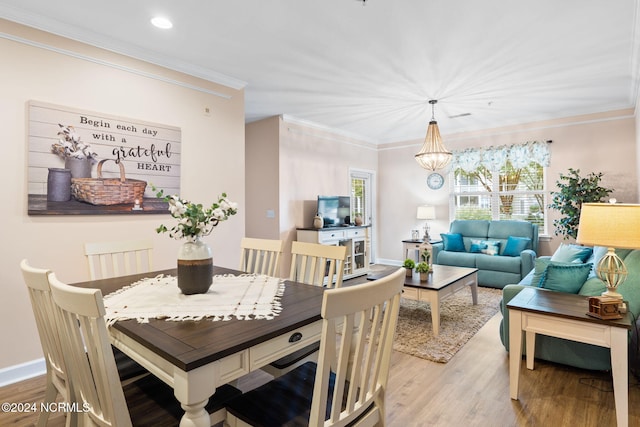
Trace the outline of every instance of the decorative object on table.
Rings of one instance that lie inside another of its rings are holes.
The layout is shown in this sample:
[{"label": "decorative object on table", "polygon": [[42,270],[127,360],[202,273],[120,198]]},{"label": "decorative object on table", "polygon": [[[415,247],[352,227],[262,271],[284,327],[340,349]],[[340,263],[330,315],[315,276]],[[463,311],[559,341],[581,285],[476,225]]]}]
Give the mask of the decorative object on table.
[{"label": "decorative object on table", "polygon": [[431,257],[432,253],[431,252],[431,246],[427,241],[426,245],[429,247],[425,247],[422,251],[420,256],[422,261],[423,262],[427,263],[427,265],[431,266]]},{"label": "decorative object on table", "polygon": [[427,179],[427,184],[429,188],[435,190],[439,189],[443,186],[444,182],[444,178],[441,174],[437,173],[434,172],[429,175]]},{"label": "decorative object on table", "polygon": [[621,300],[614,298],[602,296],[589,298],[589,310],[587,314],[593,317],[605,320],[618,319],[624,318],[620,311]]},{"label": "decorative object on table", "polygon": [[185,295],[200,293],[206,293],[211,285],[213,273],[213,262],[211,249],[201,238],[210,234],[219,223],[226,220],[237,213],[237,204],[229,200],[224,192],[210,207],[204,208],[202,204],[198,204],[182,199],[177,195],[165,196],[163,190],[157,191],[156,187],[152,185],[152,189],[157,192],[157,197],[165,199],[169,204],[169,210],[172,216],[178,220],[178,224],[169,229],[163,223],[155,231],[159,233],[168,232],[170,237],[177,239],[186,239],[178,251],[177,270],[178,286]]},{"label": "decorative object on table", "polygon": [[419,240],[420,236],[419,230],[412,230],[411,233],[411,239],[412,241],[416,241]]},{"label": "decorative object on table", "polygon": [[361,226],[363,224],[363,220],[361,215],[360,214],[356,214],[354,218],[354,222],[356,226]]},{"label": "decorative object on table", "polygon": [[428,100],[432,108],[432,116],[427,129],[427,133],[422,148],[415,156],[416,161],[425,169],[434,171],[436,170],[445,168],[450,162],[453,154],[444,147],[434,114],[434,107],[438,100]]},{"label": "decorative object on table", "polygon": [[580,177],[580,169],[575,170],[570,167],[567,175],[560,174],[560,179],[555,183],[559,190],[551,192],[552,198],[552,202],[548,207],[559,211],[562,217],[554,220],[553,223],[555,227],[554,235],[563,235],[563,239],[577,238],[581,209],[583,203],[589,203],[593,202],[598,203],[602,202],[614,190],[600,186],[600,182],[604,173],[596,173],[592,172],[585,177]]},{"label": "decorative object on table", "polygon": [[60,137],[57,143],[52,144],[51,149],[53,153],[61,157],[65,160],[65,168],[70,170],[72,178],[91,178],[91,167],[98,155],[92,151],[90,145],[81,141],[73,126],[66,126],[59,124],[60,130],[58,134]]},{"label": "decorative object on table", "polygon": [[322,216],[318,213],[314,218],[313,222],[313,226],[315,229],[319,229],[323,228],[324,222]]},{"label": "decorative object on table", "polygon": [[423,262],[418,263],[415,268],[416,272],[418,272],[420,276],[420,282],[424,282],[428,280],[428,274],[430,270],[429,264],[427,262],[421,261]]},{"label": "decorative object on table", "polygon": [[48,168],[47,187],[47,201],[58,202],[65,202],[71,200],[71,172],[69,169],[59,168]]},{"label": "decorative object on table", "polygon": [[424,234],[423,238],[424,242],[429,242],[430,238],[429,234],[430,228],[427,220],[432,220],[436,218],[435,213],[435,206],[419,206],[417,209],[417,219],[422,219],[426,220],[423,228],[424,230]]},{"label": "decorative object on table", "polygon": [[120,170],[120,178],[102,178],[102,172],[103,164],[109,160],[116,161],[111,159],[103,159],[98,163],[97,170],[97,178],[71,178],[71,191],[74,198],[80,201],[96,205],[133,204],[135,200],[142,200],[147,185],[146,181],[126,178],[124,166],[122,162],[116,162]]},{"label": "decorative object on table", "polygon": [[413,269],[416,265],[414,260],[410,258],[408,258],[404,260],[403,266],[406,270],[406,277],[412,277]]},{"label": "decorative object on table", "polygon": [[607,286],[607,291],[601,295],[622,299],[622,295],[617,292],[617,287],[624,282],[627,276],[627,269],[623,261],[615,252],[615,248],[635,249],[640,248],[640,204],[587,203],[583,203],[581,210],[576,242],[589,246],[603,246],[608,248],[607,254],[603,256],[596,266],[596,272],[598,276]]}]

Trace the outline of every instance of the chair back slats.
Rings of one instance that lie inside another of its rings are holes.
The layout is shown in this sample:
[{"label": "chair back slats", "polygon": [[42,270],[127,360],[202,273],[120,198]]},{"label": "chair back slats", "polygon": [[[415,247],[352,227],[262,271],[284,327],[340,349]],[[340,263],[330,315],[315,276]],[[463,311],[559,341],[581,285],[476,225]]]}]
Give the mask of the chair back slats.
[{"label": "chair back slats", "polygon": [[60,339],[65,348],[65,361],[68,366],[73,366],[69,373],[73,396],[80,405],[84,405],[79,415],[81,425],[114,426],[132,426],[129,414],[112,351],[104,317],[105,311],[100,290],[72,287],[61,282],[51,273],[50,280],[53,298],[57,307],[56,311],[57,321],[60,328]]},{"label": "chair back slats", "polygon": [[[62,396],[63,401],[70,402],[70,395],[69,386],[63,354],[63,349],[55,322],[56,309],[52,296],[49,281],[50,270],[31,267],[25,259],[20,264],[24,281],[27,287],[45,360],[47,380],[45,394],[45,403],[51,403],[55,402],[58,394]],[[48,411],[44,411],[39,415],[38,426],[46,425],[48,417]]]},{"label": "chair back slats", "polygon": [[[309,426],[347,425],[357,419],[366,420],[363,425],[372,425],[385,418],[384,407],[384,396],[387,385],[392,349],[405,273],[400,269],[388,276],[365,284],[327,290],[324,294],[322,314],[323,320],[320,351],[314,386]],[[325,424],[326,407],[332,370],[335,375],[331,410]]]},{"label": "chair back slats", "polygon": [[88,263],[90,278],[93,280],[153,271],[153,243],[149,240],[143,239],[141,240],[135,240],[108,242],[85,243],[84,248]]},{"label": "chair back slats", "polygon": [[280,257],[282,253],[284,243],[280,240],[276,240],[249,238],[244,237],[241,242],[241,255],[240,270],[249,273],[262,274],[274,277],[278,276],[280,268]]},{"label": "chair back slats", "polygon": [[343,246],[322,245],[315,243],[293,241],[292,244],[292,255],[289,279],[294,281],[319,286],[324,286],[326,277],[326,286],[330,288],[342,286],[347,247]]}]

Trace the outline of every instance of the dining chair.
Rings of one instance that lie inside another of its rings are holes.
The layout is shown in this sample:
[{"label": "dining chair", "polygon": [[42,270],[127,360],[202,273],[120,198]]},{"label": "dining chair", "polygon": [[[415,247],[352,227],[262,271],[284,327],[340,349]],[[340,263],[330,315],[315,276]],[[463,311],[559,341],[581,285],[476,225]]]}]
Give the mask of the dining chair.
[{"label": "dining chair", "polygon": [[140,273],[148,272],[153,270],[153,245],[151,241],[146,239],[132,240],[122,241],[85,243],[84,248],[89,267],[90,279],[93,280]]},{"label": "dining chair", "polygon": [[[151,374],[124,386],[120,383],[105,320],[105,310],[101,290],[75,287],[60,282],[52,272],[49,276],[53,300],[56,306],[56,321],[60,331],[60,340],[65,350],[64,355],[65,365],[74,367],[69,373],[72,396],[82,410],[78,412],[78,425],[100,426],[177,425],[184,412],[173,393],[173,389]],[[230,398],[242,394],[239,390],[229,385],[223,385],[217,389],[205,408],[210,413],[211,425],[224,421],[226,413],[225,404]]]},{"label": "dining chair", "polygon": [[282,240],[276,240],[252,238],[244,237],[241,241],[241,260],[239,270],[249,273],[262,274],[274,277],[278,276],[280,268],[280,257],[282,253],[284,244]]},{"label": "dining chair", "polygon": [[301,425],[319,427],[357,425],[369,426],[385,424],[385,400],[392,349],[405,273],[401,268],[393,273],[380,279],[362,284],[326,290],[323,295],[321,345],[318,363],[308,362],[286,374],[231,400],[227,405],[227,421],[230,427]]},{"label": "dining chair", "polygon": [[[70,392],[63,355],[63,350],[55,322],[55,305],[51,296],[49,281],[50,270],[35,268],[30,265],[25,258],[20,264],[24,281],[27,286],[34,316],[44,356],[46,369],[46,381],[44,403],[49,404],[55,402],[59,395],[64,402],[70,402]],[[36,425],[40,427],[47,424],[50,411],[41,411]],[[71,417],[67,417],[66,425],[71,425]]]},{"label": "dining chair", "polygon": [[[290,273],[290,280],[317,286],[325,286],[329,288],[342,286],[347,247],[294,241],[291,248],[292,255]],[[262,370],[276,377],[280,376],[309,361],[316,361],[320,343],[318,341],[302,348],[263,367]]]},{"label": "dining chair", "polygon": [[329,288],[342,286],[344,270],[346,259],[346,246],[325,245],[314,243],[293,241],[291,251],[292,255],[289,280],[319,286],[325,286]]}]

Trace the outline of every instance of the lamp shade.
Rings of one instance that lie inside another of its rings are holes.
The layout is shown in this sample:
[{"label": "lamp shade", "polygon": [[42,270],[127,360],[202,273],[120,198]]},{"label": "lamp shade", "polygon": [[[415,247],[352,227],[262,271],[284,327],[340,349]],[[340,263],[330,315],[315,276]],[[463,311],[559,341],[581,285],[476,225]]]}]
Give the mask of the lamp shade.
[{"label": "lamp shade", "polygon": [[433,206],[419,206],[417,210],[417,219],[432,220],[436,218],[435,211],[435,207]]},{"label": "lamp shade", "polygon": [[633,249],[640,248],[640,204],[582,203],[578,232],[576,241],[581,244],[589,246],[598,246]]}]

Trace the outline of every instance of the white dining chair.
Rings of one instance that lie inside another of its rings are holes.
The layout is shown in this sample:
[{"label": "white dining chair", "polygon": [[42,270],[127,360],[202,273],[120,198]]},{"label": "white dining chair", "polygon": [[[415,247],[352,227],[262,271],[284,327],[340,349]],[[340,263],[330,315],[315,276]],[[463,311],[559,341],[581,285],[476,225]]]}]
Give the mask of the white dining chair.
[{"label": "white dining chair", "polygon": [[239,270],[249,273],[262,274],[274,277],[278,277],[280,269],[280,257],[282,253],[284,244],[282,240],[278,240],[251,238],[244,237],[241,241],[241,258]]},{"label": "white dining chair", "polygon": [[[24,281],[27,287],[45,361],[46,371],[46,381],[44,403],[49,404],[55,402],[59,395],[63,402],[71,402],[69,384],[67,380],[66,369],[63,356],[63,351],[55,321],[55,305],[51,296],[49,281],[50,270],[31,267],[25,258],[20,264]],[[41,427],[47,424],[50,411],[41,411],[38,418],[37,426]],[[71,417],[67,416],[66,425],[71,425]]]},{"label": "white dining chair", "polygon": [[[178,425],[184,412],[173,393],[173,389],[154,376],[150,375],[124,386],[120,383],[105,321],[105,311],[101,290],[75,287],[62,283],[53,273],[49,275],[53,299],[56,306],[56,320],[60,333],[60,339],[65,350],[64,355],[65,365],[75,367],[68,372],[73,397],[82,409],[77,415],[79,425],[100,426]],[[227,414],[224,405],[229,398],[240,395],[240,391],[229,385],[222,385],[210,399],[205,409],[210,413],[211,424],[222,422]]]},{"label": "white dining chair", "polygon": [[149,240],[145,239],[135,240],[85,243],[84,248],[85,253],[88,263],[90,278],[92,280],[101,279],[125,275],[148,272],[153,270],[153,243]]},{"label": "white dining chair", "polygon": [[[292,255],[290,273],[290,280],[317,286],[325,286],[329,288],[342,286],[347,247],[341,246],[322,245],[314,243],[293,241],[292,246]],[[277,378],[282,375],[309,361],[316,361],[320,345],[318,341],[279,359],[263,367],[262,370]]]},{"label": "white dining chair", "polygon": [[341,286],[343,281],[344,269],[347,253],[346,252],[346,246],[323,245],[315,243],[293,241],[291,251],[292,255],[289,279],[293,281],[319,286],[325,286],[329,288]]},{"label": "white dining chair", "polygon": [[227,404],[227,422],[232,427],[274,425],[300,425],[318,427],[357,425],[368,426],[385,424],[385,400],[392,349],[405,273],[402,268],[381,279],[358,285],[326,290],[323,297],[321,342],[318,363],[308,362],[290,372],[240,396],[233,399]]}]

